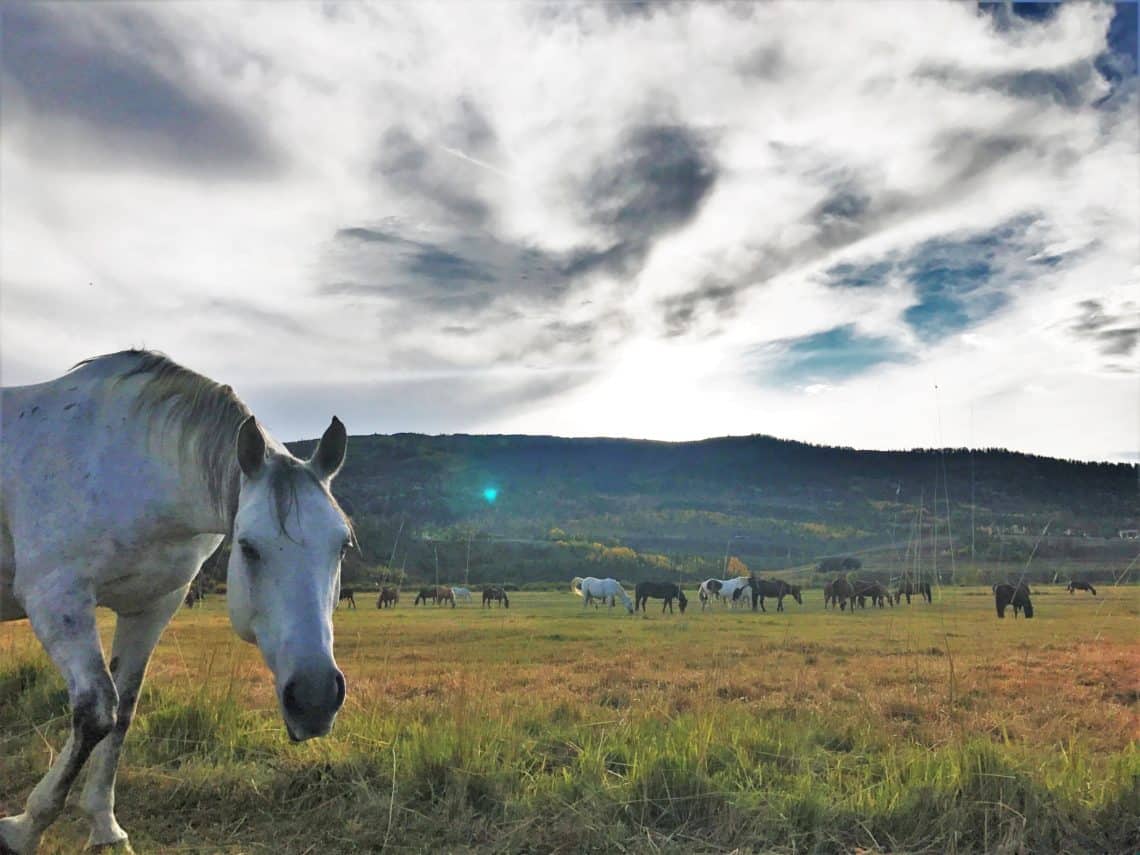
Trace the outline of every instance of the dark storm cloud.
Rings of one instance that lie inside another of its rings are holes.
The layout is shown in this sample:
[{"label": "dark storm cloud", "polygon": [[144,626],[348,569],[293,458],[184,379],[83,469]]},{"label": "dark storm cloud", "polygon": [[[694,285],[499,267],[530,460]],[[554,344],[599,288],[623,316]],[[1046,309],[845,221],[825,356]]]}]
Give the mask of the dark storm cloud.
[{"label": "dark storm cloud", "polygon": [[616,149],[599,164],[581,190],[580,196],[588,220],[610,239],[603,248],[581,248],[571,252],[563,269],[566,275],[573,277],[599,271],[626,276],[633,275],[643,263],[657,239],[689,223],[696,215],[715,182],[717,170],[706,143],[693,129],[678,125],[647,124],[634,127],[623,138]]},{"label": "dark storm cloud", "polygon": [[735,307],[737,293],[741,288],[737,285],[713,279],[706,279],[698,290],[677,296],[667,298],[661,302],[664,313],[664,318],[667,338],[687,334],[703,311],[710,310],[718,318],[728,317]]},{"label": "dark storm cloud", "polygon": [[[471,326],[470,318],[451,318],[456,313],[506,306],[552,306],[597,274],[626,278],[637,274],[656,241],[694,220],[716,180],[716,168],[705,141],[692,129],[677,125],[641,124],[629,129],[614,150],[601,159],[576,191],[583,217],[602,238],[602,246],[580,246],[557,252],[495,237],[489,228],[450,228],[455,222],[442,215],[430,241],[408,237],[405,225],[393,221],[382,227],[352,227],[338,230],[333,246],[335,277],[321,292],[328,295],[395,298],[439,314],[441,326]],[[439,157],[401,127],[385,134],[379,166],[385,178],[416,198],[430,200],[437,210],[460,211],[472,225],[489,219],[485,207],[472,194],[441,178]],[[600,328],[590,322],[564,326],[547,326],[520,338],[516,356],[576,351],[586,357]],[[456,148],[465,146],[482,156],[498,147],[491,124],[471,101],[461,100],[446,135]]]},{"label": "dark storm cloud", "polygon": [[[1108,312],[1099,300],[1082,300],[1078,305],[1080,312],[1078,317],[1070,326],[1070,330],[1079,337],[1095,344],[1102,355],[1108,357],[1130,356],[1140,343],[1140,312],[1132,305],[1127,303],[1123,312],[1115,315]],[[1134,367],[1126,370],[1134,371]]]},{"label": "dark storm cloud", "polygon": [[[0,53],[5,99],[6,121],[15,124],[68,120],[79,123],[84,138],[66,141],[98,147],[104,163],[112,165],[149,165],[193,171],[261,176],[275,172],[282,158],[269,140],[257,131],[254,121],[214,97],[188,87],[186,65],[179,46],[139,12],[119,6],[99,10],[97,29],[78,6],[8,3],[1,9],[3,49]],[[65,142],[43,127],[34,136],[51,146]],[[130,55],[118,48],[120,38],[135,47]],[[140,57],[144,55],[157,59],[152,65]]]}]

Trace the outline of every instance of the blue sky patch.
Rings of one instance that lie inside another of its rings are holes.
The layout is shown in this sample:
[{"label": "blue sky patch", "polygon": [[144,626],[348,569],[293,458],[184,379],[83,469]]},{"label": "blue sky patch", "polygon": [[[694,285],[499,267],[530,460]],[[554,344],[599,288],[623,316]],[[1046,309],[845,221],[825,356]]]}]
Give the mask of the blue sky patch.
[{"label": "blue sky patch", "polygon": [[799,384],[841,381],[856,376],[884,363],[907,361],[908,356],[887,338],[857,335],[854,324],[847,324],[822,332],[783,342],[784,348],[771,363],[771,374],[780,381],[789,384]]}]

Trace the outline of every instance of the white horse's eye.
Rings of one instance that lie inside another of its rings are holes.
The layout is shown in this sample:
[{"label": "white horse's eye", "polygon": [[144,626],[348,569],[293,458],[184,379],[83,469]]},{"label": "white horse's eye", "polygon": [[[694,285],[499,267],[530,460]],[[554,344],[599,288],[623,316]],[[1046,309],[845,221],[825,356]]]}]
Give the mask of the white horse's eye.
[{"label": "white horse's eye", "polygon": [[254,563],[259,561],[261,557],[259,551],[251,544],[246,541],[241,541],[239,545],[243,556],[247,562]]}]

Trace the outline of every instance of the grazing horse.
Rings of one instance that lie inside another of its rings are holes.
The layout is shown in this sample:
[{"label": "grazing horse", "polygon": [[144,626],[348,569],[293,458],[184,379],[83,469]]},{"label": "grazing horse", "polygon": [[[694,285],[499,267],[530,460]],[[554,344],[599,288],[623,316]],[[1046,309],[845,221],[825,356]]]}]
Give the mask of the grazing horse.
[{"label": "grazing horse", "polygon": [[399,589],[391,586],[385,586],[380,591],[377,602],[377,608],[383,608],[392,607],[399,602]]},{"label": "grazing horse", "polygon": [[[0,621],[25,618],[65,679],[71,710],[71,735],[44,778],[34,787],[21,814],[0,820],[0,851],[31,853],[59,814],[82,767],[91,759],[79,804],[91,823],[89,846],[124,845],[128,837],[113,814],[116,768],[152,651],[202,565],[228,534],[235,545],[228,562],[227,601],[231,624],[241,639],[257,644],[274,677],[279,707],[289,736],[296,741],[327,734],[345,698],[345,681],[333,658],[332,610],[337,600],[342,554],[352,543],[352,526],[330,492],[330,483],[343,464],[347,438],[343,424],[334,417],[309,460],[300,460],[265,433],[235,392],[152,352],[131,350],[86,360],[57,381],[0,390]],[[96,620],[97,605],[118,614],[108,665],[104,657]]]},{"label": "grazing horse", "polygon": [[[749,577],[733,577],[727,580],[707,580],[709,581],[720,581],[719,596],[724,602],[730,606],[740,601],[744,591],[749,588]],[[755,606],[750,597],[746,602],[750,605]]]},{"label": "grazing horse", "polygon": [[858,581],[853,584],[853,595],[860,608],[866,608],[865,599],[870,599],[873,605],[880,608],[884,608],[884,601],[890,602],[893,609],[894,603],[891,593],[885,586],[878,582],[873,581]]},{"label": "grazing horse", "polygon": [[583,608],[587,607],[593,600],[609,601],[612,609],[615,599],[620,599],[630,615],[634,613],[634,604],[618,581],[612,578],[600,579],[592,577],[575,577],[571,582],[571,591],[584,598]]},{"label": "grazing horse", "polygon": [[509,608],[509,599],[504,588],[497,586],[491,586],[484,589],[482,593],[482,601],[484,607],[490,608],[490,603],[494,601],[498,602],[500,607],[504,607]]},{"label": "grazing horse", "polygon": [[701,583],[698,589],[698,596],[703,610],[707,607],[710,601],[721,597],[721,589],[725,583],[721,580],[710,578]]},{"label": "grazing horse", "polygon": [[852,613],[854,609],[854,589],[850,582],[844,577],[838,577],[830,584],[831,595],[832,601],[838,605],[842,612],[850,601]]},{"label": "grazing horse", "polygon": [[1005,610],[1009,605],[1013,606],[1015,619],[1018,615],[1019,611],[1023,611],[1027,619],[1033,618],[1034,612],[1030,597],[1030,589],[1026,583],[1020,582],[1016,587],[1006,583],[997,584],[993,586],[997,614],[998,618],[1004,618]]},{"label": "grazing horse", "polygon": [[421,588],[414,602],[414,606],[419,605],[421,601],[425,604],[430,600],[437,606],[444,602],[450,601],[454,609],[455,606],[455,599],[451,588],[446,586],[427,586]]},{"label": "grazing horse", "polygon": [[673,611],[673,600],[677,599],[681,613],[684,614],[688,601],[680,585],[676,583],[643,581],[637,584],[635,590],[635,611],[640,608],[644,613],[649,597],[663,599],[662,614],[667,606],[671,615]]},{"label": "grazing horse", "polygon": [[1068,592],[1071,594],[1078,590],[1088,591],[1094,596],[1098,596],[1095,587],[1090,583],[1086,581],[1071,580],[1067,588]]},{"label": "grazing horse", "polygon": [[760,610],[765,612],[764,601],[766,597],[776,598],[777,602],[777,612],[783,612],[783,597],[791,595],[797,603],[802,605],[802,598],[799,586],[792,585],[782,580],[767,580],[756,577],[750,577],[749,584],[752,593],[753,609],[759,604]]},{"label": "grazing horse", "polygon": [[350,608],[355,609],[357,608],[353,588],[342,588],[339,594],[336,608],[339,608],[340,603],[346,601],[348,602]]},{"label": "grazing horse", "polygon": [[905,595],[907,604],[911,604],[911,595],[920,596],[928,603],[932,602],[932,591],[929,581],[914,581],[908,578],[904,578],[899,584],[894,595],[894,603],[898,604]]},{"label": "grazing horse", "polygon": [[471,603],[473,600],[472,593],[469,588],[458,586],[453,586],[451,589],[456,601],[461,599]]}]

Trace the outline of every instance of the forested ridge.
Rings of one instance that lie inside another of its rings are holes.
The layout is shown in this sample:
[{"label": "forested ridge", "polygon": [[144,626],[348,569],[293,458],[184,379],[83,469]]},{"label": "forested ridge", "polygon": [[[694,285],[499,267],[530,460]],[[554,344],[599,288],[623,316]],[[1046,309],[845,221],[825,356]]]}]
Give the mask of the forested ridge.
[{"label": "forested ridge", "polygon": [[[414,577],[432,577],[439,562],[443,578],[489,578],[522,581],[562,577],[585,561],[628,563],[627,579],[666,567],[697,573],[720,566],[729,551],[755,568],[779,568],[816,561],[821,556],[926,542],[989,560],[1023,560],[1035,544],[1040,554],[1122,552],[1132,548],[1118,539],[1120,529],[1136,528],[1138,485],[1136,466],[1054,459],[997,449],[926,449],[884,452],[820,446],[759,435],[677,443],[619,439],[572,439],[546,436],[393,434],[350,437],[347,464],[335,483],[335,492],[356,520],[362,548],[347,576],[390,565]],[[315,441],[290,443],[293,452],[307,457]]]}]

